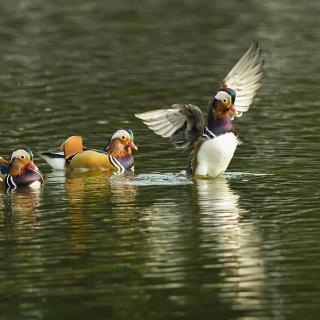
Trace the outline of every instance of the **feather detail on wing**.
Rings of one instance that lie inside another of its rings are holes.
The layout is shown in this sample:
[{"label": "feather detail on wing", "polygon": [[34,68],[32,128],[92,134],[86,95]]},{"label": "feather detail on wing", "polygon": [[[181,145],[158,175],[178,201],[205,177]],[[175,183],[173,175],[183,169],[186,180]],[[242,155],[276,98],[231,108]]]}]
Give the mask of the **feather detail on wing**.
[{"label": "feather detail on wing", "polygon": [[220,85],[220,89],[230,88],[236,91],[236,96],[234,104],[236,109],[236,113],[235,116],[240,117],[242,113],[248,111],[249,108],[257,91],[261,85],[261,81],[263,74],[263,69],[264,61],[261,57],[261,50],[257,41],[255,41],[227,75]]},{"label": "feather detail on wing", "polygon": [[175,145],[176,148],[183,149],[191,147],[196,139],[203,133],[205,122],[204,117],[200,109],[196,106],[190,104],[186,105],[182,104],[174,104],[169,108],[161,109],[138,114],[134,115],[140,119],[152,130],[157,134],[165,138],[169,138],[170,142]]}]

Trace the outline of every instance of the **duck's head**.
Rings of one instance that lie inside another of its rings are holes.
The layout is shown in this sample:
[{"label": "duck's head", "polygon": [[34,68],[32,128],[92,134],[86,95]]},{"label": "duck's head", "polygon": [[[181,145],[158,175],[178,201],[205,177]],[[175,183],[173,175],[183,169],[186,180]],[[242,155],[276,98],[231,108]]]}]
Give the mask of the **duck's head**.
[{"label": "duck's head", "polygon": [[228,88],[224,91],[219,91],[214,97],[211,104],[212,107],[212,111],[214,119],[218,119],[227,117],[231,117],[232,115],[236,110],[234,104],[236,94],[234,90]]},{"label": "duck's head", "polygon": [[133,140],[134,140],[133,132],[130,130],[118,130],[111,136],[111,141],[109,145],[106,150],[111,153],[115,156],[117,157],[121,157],[126,155],[130,155],[132,153],[132,149],[137,150],[139,150],[138,149]]},{"label": "duck's head", "polygon": [[32,151],[29,149],[19,149],[15,151],[14,151],[11,156],[8,168],[8,173],[12,176],[18,176],[22,174],[27,170],[36,170],[38,169],[36,165],[34,164]]}]

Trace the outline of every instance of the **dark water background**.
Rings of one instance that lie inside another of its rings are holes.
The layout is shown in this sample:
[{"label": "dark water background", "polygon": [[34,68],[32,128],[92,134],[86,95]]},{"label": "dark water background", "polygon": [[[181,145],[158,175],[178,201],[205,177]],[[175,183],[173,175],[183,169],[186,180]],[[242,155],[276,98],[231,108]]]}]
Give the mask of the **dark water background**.
[{"label": "dark water background", "polygon": [[[0,191],[0,319],[308,319],[318,319],[320,311],[320,275],[319,124],[320,110],[318,93],[320,76],[319,1],[259,0],[195,0],[83,1],[3,0],[0,4],[0,154],[7,157],[17,146],[28,145],[35,153],[56,148],[71,134],[83,135],[87,145],[98,148],[105,145],[107,137],[120,127],[134,130],[138,147],[135,176],[114,177],[109,180],[104,174],[68,174],[52,172],[36,154],[35,160],[45,175],[45,185],[41,191]],[[237,121],[236,125],[243,144],[238,149],[225,177],[214,180],[191,181],[183,175],[188,154],[177,152],[163,139],[155,135],[134,118],[134,114],[174,103],[193,103],[206,109],[207,102],[220,80],[255,38],[260,41],[266,61],[264,84],[249,112]]]}]

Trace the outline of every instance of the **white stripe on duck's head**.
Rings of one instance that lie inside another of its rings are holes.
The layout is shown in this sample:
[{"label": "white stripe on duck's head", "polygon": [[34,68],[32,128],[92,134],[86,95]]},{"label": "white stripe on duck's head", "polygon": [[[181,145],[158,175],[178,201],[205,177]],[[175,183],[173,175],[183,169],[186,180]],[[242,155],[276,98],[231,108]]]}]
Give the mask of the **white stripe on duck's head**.
[{"label": "white stripe on duck's head", "polygon": [[[138,150],[137,146],[135,145],[133,141],[134,139],[133,132],[130,130],[118,130],[112,135],[110,145],[116,145],[120,147],[124,147],[128,152],[130,155],[132,149],[137,150]],[[107,151],[109,148],[108,146]]]},{"label": "white stripe on duck's head", "polygon": [[33,159],[33,154],[31,150],[27,148],[25,149],[19,149],[14,151],[11,156],[9,165],[8,170],[9,174],[13,176],[17,176],[22,174],[23,173],[27,170],[36,170],[38,169],[36,165],[34,164]]},{"label": "white stripe on duck's head", "polygon": [[33,154],[31,150],[27,148],[22,148],[14,151],[11,155],[10,161],[14,158],[20,157],[22,159],[27,159],[31,161],[33,161]]}]

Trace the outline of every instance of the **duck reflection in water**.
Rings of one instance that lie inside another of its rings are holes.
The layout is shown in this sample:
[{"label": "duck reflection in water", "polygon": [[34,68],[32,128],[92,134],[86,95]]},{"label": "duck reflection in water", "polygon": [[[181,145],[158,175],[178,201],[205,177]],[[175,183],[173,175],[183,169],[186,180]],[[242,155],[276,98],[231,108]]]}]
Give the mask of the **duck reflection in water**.
[{"label": "duck reflection in water", "polygon": [[[80,210],[90,207],[98,207],[97,203],[101,201],[105,201],[109,199],[114,204],[112,210],[116,209],[117,205],[121,206],[124,204],[133,204],[136,194],[137,186],[127,184],[123,183],[122,176],[112,176],[110,173],[97,171],[87,172],[79,172],[75,171],[66,173],[66,181],[65,185],[69,203],[73,209]],[[123,175],[127,178],[134,175],[132,172],[128,172]],[[133,207],[127,206],[127,210],[133,210]]]},{"label": "duck reflection in water", "polygon": [[[207,264],[203,267],[209,271],[211,267],[215,270],[220,265],[221,290],[220,293],[222,299],[227,301],[232,304],[235,309],[252,307],[254,309],[260,309],[264,300],[263,291],[266,275],[262,253],[260,249],[262,246],[262,239],[254,220],[250,218],[247,211],[239,206],[240,199],[239,195],[231,189],[229,183],[224,176],[214,180],[196,180],[194,184],[197,210],[199,215],[200,241],[201,244],[211,243],[216,244],[210,248],[206,247],[205,253]],[[206,283],[207,287],[217,287],[217,283]]]},{"label": "duck reflection in water", "polygon": [[17,189],[7,190],[5,194],[2,195],[1,204],[1,220],[4,221],[5,219],[16,220],[19,222],[19,225],[23,225],[24,231],[28,229],[33,231],[38,225],[37,216],[38,208],[40,204],[42,189],[40,188],[34,188],[22,187]]},{"label": "duck reflection in water", "polygon": [[[126,214],[134,212],[134,202],[137,190],[137,187],[123,184],[120,177],[115,180],[111,179],[110,173],[98,171],[84,172],[73,171],[66,173],[65,179],[65,189],[67,194],[68,204],[68,209],[71,219],[71,243],[74,248],[78,250],[84,250],[87,225],[95,219],[96,215],[101,215],[101,207],[110,208],[110,212],[103,212],[104,216],[111,213],[125,210]],[[134,174],[129,172],[124,175]]]},{"label": "duck reflection in water", "polygon": [[230,187],[228,182],[223,175],[215,180],[213,179],[195,179],[195,190],[196,194],[197,202],[199,209],[202,214],[208,213],[217,212],[220,218],[225,214],[231,218],[237,221],[241,210],[239,206],[239,197]]}]

